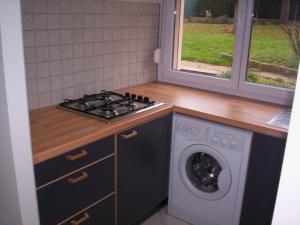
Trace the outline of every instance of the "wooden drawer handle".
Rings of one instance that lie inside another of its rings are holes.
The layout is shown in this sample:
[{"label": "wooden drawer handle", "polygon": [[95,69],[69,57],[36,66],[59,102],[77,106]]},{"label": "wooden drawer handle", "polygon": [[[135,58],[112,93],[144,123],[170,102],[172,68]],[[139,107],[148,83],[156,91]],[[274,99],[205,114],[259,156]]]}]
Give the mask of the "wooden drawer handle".
[{"label": "wooden drawer handle", "polygon": [[68,178],[67,181],[69,184],[73,185],[82,181],[88,178],[88,174],[86,172],[82,172],[81,175],[75,178]]},{"label": "wooden drawer handle", "polygon": [[66,159],[70,161],[73,161],[84,157],[88,155],[88,154],[85,150],[81,150],[81,152],[75,155],[67,155]]},{"label": "wooden drawer handle", "polygon": [[121,135],[121,137],[123,140],[127,140],[132,138],[138,135],[138,132],[134,130],[132,130],[130,134],[126,134],[125,136],[125,134]]},{"label": "wooden drawer handle", "polygon": [[84,213],[82,218],[76,221],[77,220],[72,220],[70,221],[70,225],[79,225],[83,223],[89,219],[90,217],[90,215],[86,212]]}]

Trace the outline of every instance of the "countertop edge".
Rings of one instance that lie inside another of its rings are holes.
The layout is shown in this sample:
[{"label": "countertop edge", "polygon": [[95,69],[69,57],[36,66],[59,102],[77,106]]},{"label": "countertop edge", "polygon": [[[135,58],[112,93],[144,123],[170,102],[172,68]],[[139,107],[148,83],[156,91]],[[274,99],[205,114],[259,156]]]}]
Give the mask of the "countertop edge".
[{"label": "countertop edge", "polygon": [[79,139],[74,140],[39,153],[33,153],[32,158],[34,164],[38,164],[56,157],[68,152],[72,150],[80,147],[95,141],[112,135],[117,134],[126,130],[144,123],[149,122],[153,120],[166,115],[173,112],[173,106],[169,104],[165,104],[161,106],[141,113],[140,113],[138,117],[129,117],[123,120],[115,121],[118,123],[113,124],[109,127],[94,133],[90,135],[86,135]]},{"label": "countertop edge", "polygon": [[286,130],[271,126],[268,128],[261,126],[236,120],[231,119],[224,117],[214,115],[189,109],[183,107],[173,106],[173,112],[179,113],[203,119],[208,120],[226,125],[227,125],[247,130],[258,133],[263,134],[277,138],[285,138],[287,137],[287,133],[288,131]]},{"label": "countertop edge", "polygon": [[[99,128],[96,131],[78,138],[71,141],[69,139],[66,143],[60,144],[60,143],[56,146],[47,148],[44,150],[33,149],[33,163],[37,164],[61,155],[71,150],[108,136],[115,134],[155,119],[170,113],[179,113],[227,125],[236,127],[277,138],[287,138],[288,130],[283,129],[262,123],[262,121],[255,122],[246,120],[239,120],[238,118],[222,116],[222,113],[212,113],[206,110],[197,110],[197,107],[189,107],[171,99],[168,99],[169,96],[165,96],[166,100],[170,101],[164,101],[164,99],[157,99],[166,103],[160,107],[154,108],[138,114],[138,116],[130,116],[112,123],[108,126],[104,126],[103,129]],[[119,90],[123,91],[138,91],[142,94],[147,94],[155,100],[158,96],[156,92],[152,92],[153,86],[160,88],[164,88],[166,86],[168,90],[174,87],[172,86],[157,82],[153,82],[140,85]],[[187,96],[197,94],[201,95],[201,91],[194,90],[190,91],[180,86],[175,86],[181,92],[187,92]],[[30,114],[36,116],[41,116],[38,114],[46,112],[48,107],[31,111]],[[281,106],[271,105],[270,117],[282,108]],[[214,99],[219,95],[217,94],[212,94]],[[248,100],[245,100],[245,104],[248,105]],[[221,102],[225,100],[223,96]],[[228,99],[235,98],[237,97],[230,97]]]}]

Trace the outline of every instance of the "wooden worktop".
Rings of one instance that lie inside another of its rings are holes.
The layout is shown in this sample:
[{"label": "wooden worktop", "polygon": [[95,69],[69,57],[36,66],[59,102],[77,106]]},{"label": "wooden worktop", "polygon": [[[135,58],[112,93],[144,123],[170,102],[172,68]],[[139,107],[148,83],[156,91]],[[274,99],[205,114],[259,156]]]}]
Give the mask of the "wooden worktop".
[{"label": "wooden worktop", "polygon": [[118,90],[124,92],[130,92],[146,96],[167,103],[166,105],[129,117],[111,123],[107,123],[71,112],[52,107],[48,107],[36,110],[30,112],[31,134],[32,138],[33,158],[34,163],[39,163],[96,140],[113,134],[169,113],[173,111],[233,126],[276,137],[285,138],[287,135],[287,130],[282,129],[268,125],[267,122],[280,112],[283,108],[281,106],[259,102],[237,97],[205,91],[169,84],[157,82],[154,82]]},{"label": "wooden worktop", "polygon": [[153,82],[120,90],[125,91],[134,92],[141,95],[147,95],[154,99],[173,105],[173,111],[225,124],[233,126],[276,137],[285,138],[287,135],[287,130],[272,126],[267,124],[271,119],[285,108],[282,106],[261,102],[239,97],[231,96],[223,94],[212,92],[186,87],[170,84],[158,82]]}]

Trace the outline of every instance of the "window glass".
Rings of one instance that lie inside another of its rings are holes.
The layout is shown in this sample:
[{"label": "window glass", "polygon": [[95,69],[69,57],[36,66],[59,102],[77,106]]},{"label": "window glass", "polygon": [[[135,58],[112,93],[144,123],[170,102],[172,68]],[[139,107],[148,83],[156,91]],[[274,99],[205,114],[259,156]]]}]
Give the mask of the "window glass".
[{"label": "window glass", "polygon": [[252,27],[250,47],[248,62],[247,76],[246,81],[248,82],[272,86],[290,88],[295,88],[296,78],[297,78],[300,52],[300,41],[299,37],[300,27],[300,0],[255,0],[253,12]]},{"label": "window glass", "polygon": [[207,75],[224,78],[231,78],[235,39],[235,32],[236,28],[235,17],[235,10],[237,6],[237,2],[233,0],[177,0],[176,6],[175,38],[174,44],[173,65],[173,69],[180,70],[186,70],[196,72]]}]

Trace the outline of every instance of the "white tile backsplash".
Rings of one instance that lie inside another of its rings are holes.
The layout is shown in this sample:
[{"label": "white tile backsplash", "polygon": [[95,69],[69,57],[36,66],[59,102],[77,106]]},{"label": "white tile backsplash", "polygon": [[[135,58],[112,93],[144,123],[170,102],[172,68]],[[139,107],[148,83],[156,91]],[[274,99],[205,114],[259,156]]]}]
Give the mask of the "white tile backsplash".
[{"label": "white tile backsplash", "polygon": [[34,14],[34,29],[39,30],[47,30],[47,14]]},{"label": "white tile backsplash", "polygon": [[31,47],[35,46],[35,40],[34,31],[24,31],[23,34],[24,47]]},{"label": "white tile backsplash", "polygon": [[37,82],[34,78],[33,80],[28,80],[27,83],[27,91],[29,96],[32,95],[38,94],[37,93]]},{"label": "white tile backsplash", "polygon": [[36,64],[32,63],[26,63],[25,67],[26,75],[27,80],[35,79],[36,77]]},{"label": "white tile backsplash", "polygon": [[61,58],[64,59],[69,59],[73,58],[73,49],[72,45],[61,45]]},{"label": "white tile backsplash", "polygon": [[50,78],[48,77],[46,78],[41,78],[37,80],[38,82],[38,93],[42,93],[50,91]]},{"label": "white tile backsplash", "polygon": [[74,82],[75,86],[77,86],[84,85],[85,83],[85,72],[76,72],[78,73],[74,73]]},{"label": "white tile backsplash", "polygon": [[85,85],[84,90],[85,93],[87,94],[91,94],[95,93],[94,88],[94,84],[87,84],[89,85]]},{"label": "white tile backsplash", "polygon": [[74,85],[74,75],[72,74],[65,74],[67,75],[63,75],[62,78],[62,84],[63,88],[67,88],[75,86]]},{"label": "white tile backsplash", "polygon": [[50,71],[49,64],[48,62],[39,62],[41,63],[37,63],[36,66],[36,71],[37,77],[48,77],[50,75]]},{"label": "white tile backsplash", "polygon": [[60,30],[48,30],[48,44],[51,45],[59,45],[61,42],[61,34]]},{"label": "white tile backsplash", "polygon": [[71,59],[66,59],[68,60],[64,60],[60,61],[62,62],[62,70],[63,74],[69,73],[73,73],[74,69],[73,71],[73,60]]},{"label": "white tile backsplash", "polygon": [[153,50],[158,46],[159,18],[159,4],[155,4],[104,0],[21,0],[24,44],[24,53],[26,65],[26,73],[29,107],[31,109],[57,104],[67,98],[71,99],[80,97],[84,94],[90,94],[104,89],[109,90],[143,83],[156,79],[157,68],[152,59]]},{"label": "white tile backsplash", "polygon": [[84,58],[75,58],[73,61],[73,68],[74,72],[77,72],[84,71]]},{"label": "white tile backsplash", "polygon": [[45,46],[41,47],[37,47],[35,48],[35,52],[36,62],[43,62],[48,61],[49,57],[49,55],[48,46]]},{"label": "white tile backsplash", "polygon": [[34,42],[35,46],[47,46],[48,44],[48,35],[47,31],[43,30],[39,30],[35,31],[34,35],[36,36],[34,36],[35,44]]},{"label": "white tile backsplash", "polygon": [[72,29],[72,15],[70,14],[61,14],[60,17],[60,25],[62,29]]},{"label": "white tile backsplash", "polygon": [[35,48],[33,47],[26,47],[24,50],[24,55],[26,64],[27,63],[34,63],[36,61],[35,54]]},{"label": "white tile backsplash", "polygon": [[63,100],[62,94],[62,90],[57,90],[52,92],[51,93],[51,100],[52,104],[58,104],[62,102]]},{"label": "white tile backsplash", "polygon": [[71,13],[72,9],[72,0],[60,0],[60,3],[59,8],[61,13]]},{"label": "white tile backsplash", "polygon": [[65,88],[67,89],[63,89],[63,99],[74,99],[74,88]]},{"label": "white tile backsplash", "polygon": [[94,71],[95,70],[89,70],[91,71],[86,71],[85,74],[85,84],[90,84],[94,83],[95,78]]},{"label": "white tile backsplash", "polygon": [[49,30],[56,29],[60,29],[60,18],[59,14],[50,14],[46,15],[48,16],[48,28]]},{"label": "white tile backsplash", "polygon": [[45,92],[47,93],[42,93],[38,95],[38,104],[40,108],[43,107],[50,106],[52,104],[51,101],[51,92]]},{"label": "white tile backsplash", "polygon": [[61,75],[62,73],[62,68],[61,61],[52,61],[49,63],[50,69],[50,75],[52,76],[57,75]]},{"label": "white tile backsplash", "polygon": [[29,107],[31,110],[39,108],[38,100],[38,96],[36,95],[31,95],[29,96],[28,97],[28,103]]},{"label": "white tile backsplash", "polygon": [[24,14],[22,20],[23,29],[26,30],[33,30],[34,28],[34,14]]},{"label": "white tile backsplash", "polygon": [[77,98],[81,98],[84,94],[84,86],[75,86],[74,91],[74,97]]},{"label": "white tile backsplash", "polygon": [[62,30],[61,33],[61,43],[64,44],[72,44],[73,40],[72,30]]},{"label": "white tile backsplash", "polygon": [[94,0],[85,0],[83,6],[83,12],[86,13],[92,13],[94,12],[94,8],[95,2]]},{"label": "white tile backsplash", "polygon": [[48,1],[48,12],[51,13],[59,13],[60,9],[60,1],[62,0],[52,0]]},{"label": "white tile backsplash", "polygon": [[51,89],[52,91],[57,90],[61,90],[62,88],[62,76],[55,76],[51,77],[51,81],[50,79],[51,84],[50,87],[51,85]]}]

